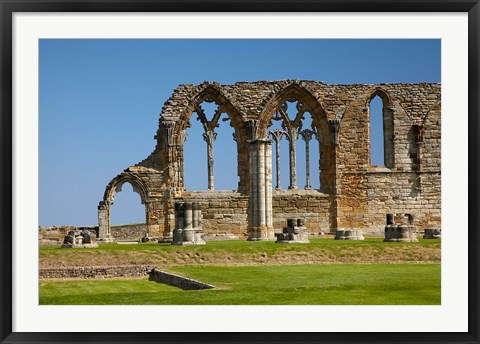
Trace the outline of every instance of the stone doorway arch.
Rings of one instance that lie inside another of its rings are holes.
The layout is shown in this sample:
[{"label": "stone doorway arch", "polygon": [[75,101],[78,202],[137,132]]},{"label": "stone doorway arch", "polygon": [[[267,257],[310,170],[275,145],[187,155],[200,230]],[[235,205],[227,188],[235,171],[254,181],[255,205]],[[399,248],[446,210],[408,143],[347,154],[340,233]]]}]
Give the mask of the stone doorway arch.
[{"label": "stone doorway arch", "polygon": [[136,176],[130,173],[122,173],[116,177],[107,185],[103,199],[99,204],[98,209],[98,215],[99,231],[98,236],[100,241],[109,242],[113,241],[110,224],[110,207],[114,204],[115,194],[122,191],[122,188],[125,183],[129,183],[132,187],[134,192],[140,195],[141,204],[145,205],[145,213],[147,228],[147,235],[151,233],[149,217],[147,196],[147,192],[144,183]]}]

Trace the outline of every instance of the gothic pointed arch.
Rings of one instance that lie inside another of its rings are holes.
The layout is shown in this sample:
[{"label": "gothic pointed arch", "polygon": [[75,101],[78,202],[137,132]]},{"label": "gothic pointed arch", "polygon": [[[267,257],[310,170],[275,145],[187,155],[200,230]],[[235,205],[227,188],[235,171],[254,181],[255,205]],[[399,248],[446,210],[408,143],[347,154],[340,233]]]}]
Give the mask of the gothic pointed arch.
[{"label": "gothic pointed arch", "polygon": [[[217,133],[216,128],[220,126],[222,121],[227,121],[229,125],[233,128],[233,140],[235,141],[237,157],[237,171],[240,179],[237,186],[237,190],[242,190],[248,181],[241,178],[245,178],[247,165],[242,156],[245,154],[247,142],[245,136],[237,133],[245,128],[241,113],[232,97],[220,84],[212,82],[205,82],[190,90],[188,97],[188,104],[178,113],[178,119],[172,125],[170,131],[166,136],[171,138],[170,143],[176,147],[175,153],[178,167],[176,167],[179,181],[178,185],[182,191],[185,189],[185,179],[184,144],[187,137],[187,129],[190,125],[195,112],[204,129],[203,139],[207,144],[207,151],[208,159],[207,163],[208,181],[208,190],[214,191],[215,186],[214,179],[214,155],[213,148]],[[211,103],[215,103],[217,107],[210,118],[202,107],[203,102]],[[225,113],[228,117],[223,117]]]},{"label": "gothic pointed arch", "polygon": [[[279,89],[275,89],[263,104],[263,109],[258,117],[258,123],[254,138],[259,139],[267,138],[271,133],[269,128],[277,121],[282,123],[282,129],[286,133],[285,138],[288,142],[289,178],[289,189],[305,188],[310,190],[310,160],[318,173],[318,176],[312,175],[312,180],[316,180],[320,187],[320,191],[327,193],[333,192],[335,173],[334,162],[335,150],[333,138],[335,135],[324,107],[309,88],[305,82],[293,81]],[[279,176],[278,157],[279,153],[277,149],[280,142],[275,141],[276,176]],[[299,172],[305,173],[305,185],[298,185],[297,177]],[[310,156],[309,147],[313,147],[314,143],[318,145],[318,154]],[[295,103],[294,113],[287,113],[289,107],[288,103]],[[306,116],[311,116],[311,129],[306,126]],[[304,146],[305,152],[297,150],[297,140],[300,140],[299,147]],[[297,162],[300,157],[306,165],[300,165],[297,169]],[[312,143],[308,142],[313,138]],[[312,134],[307,136],[307,132]]]},{"label": "gothic pointed arch", "polygon": [[393,118],[394,116],[391,97],[387,91],[379,87],[377,87],[372,91],[367,99],[365,108],[367,109],[369,122],[368,129],[368,136],[370,143],[369,161],[371,166],[375,165],[372,161],[372,130],[371,126],[372,122],[371,103],[374,98],[379,97],[382,103],[382,111],[380,120],[381,122],[382,132],[380,134],[382,138],[383,161],[380,165],[388,168],[393,169],[395,164],[394,162],[395,158],[394,149],[394,123]]},{"label": "gothic pointed arch", "polygon": [[241,113],[230,98],[222,88],[222,86],[216,83],[205,82],[203,83],[193,90],[189,97],[188,106],[181,112],[174,132],[174,136],[180,135],[180,132],[188,127],[188,123],[193,113],[198,111],[198,105],[205,101],[214,102],[219,105],[217,118],[214,118],[215,124],[221,113],[226,113],[230,120],[232,127],[238,127],[242,122],[242,118]]},{"label": "gothic pointed arch", "polygon": [[258,128],[256,134],[258,138],[266,137],[268,134],[267,129],[271,123],[272,118],[277,108],[287,101],[294,99],[303,104],[305,111],[311,113],[313,125],[319,130],[321,140],[325,141],[329,140],[331,135],[328,124],[328,119],[326,111],[319,101],[307,87],[307,86],[297,82],[293,82],[279,91],[271,94],[258,118]]},{"label": "gothic pointed arch", "polygon": [[372,90],[368,91],[369,95],[367,98],[365,102],[365,107],[368,107],[372,99],[378,96],[383,100],[384,106],[391,107],[392,105],[392,99],[388,91],[380,87],[377,87]]},{"label": "gothic pointed arch", "polygon": [[122,173],[110,181],[105,190],[103,200],[110,205],[114,203],[115,193],[122,191],[122,187],[125,183],[129,183],[132,185],[133,191],[140,195],[142,205],[143,204],[147,204],[147,199],[148,193],[146,188],[142,180],[133,173]]}]

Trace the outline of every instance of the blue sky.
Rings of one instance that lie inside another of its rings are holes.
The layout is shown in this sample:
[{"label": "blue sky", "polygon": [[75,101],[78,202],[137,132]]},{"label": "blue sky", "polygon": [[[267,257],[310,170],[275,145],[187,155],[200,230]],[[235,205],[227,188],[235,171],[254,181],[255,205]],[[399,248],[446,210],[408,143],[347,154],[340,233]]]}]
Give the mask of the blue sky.
[{"label": "blue sky", "polygon": [[[39,225],[95,225],[97,221],[97,206],[109,181],[126,168],[144,159],[154,148],[159,116],[163,104],[180,83],[198,84],[206,80],[227,84],[244,81],[291,79],[315,80],[333,84],[407,82],[440,82],[440,40],[259,40],[186,40],[77,40],[63,40],[45,39],[39,42],[40,96],[39,111]],[[225,124],[220,126],[215,149],[215,189],[236,189],[235,143],[231,139],[232,128]],[[206,160],[206,144],[201,138],[198,123],[194,123],[186,144],[186,184],[189,189],[207,189]],[[139,222],[145,221],[145,210],[137,196],[126,183],[123,191],[117,194],[111,212],[111,224]],[[282,187],[288,187],[288,171],[283,167],[288,161],[282,156]],[[299,174],[299,187],[304,185],[304,171]],[[374,153],[374,159],[380,159],[381,151]],[[297,162],[301,171],[304,157]]]}]

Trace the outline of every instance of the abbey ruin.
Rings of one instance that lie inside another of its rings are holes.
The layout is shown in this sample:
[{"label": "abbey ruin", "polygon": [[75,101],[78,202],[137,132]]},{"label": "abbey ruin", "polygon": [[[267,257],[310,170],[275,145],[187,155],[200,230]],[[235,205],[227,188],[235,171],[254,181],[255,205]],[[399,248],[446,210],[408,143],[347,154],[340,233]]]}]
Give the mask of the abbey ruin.
[{"label": "abbey ruin", "polygon": [[[172,241],[175,224],[175,204],[180,201],[197,204],[201,209],[204,234],[232,234],[252,240],[275,240],[274,232],[280,232],[290,218],[302,218],[302,224],[311,232],[335,233],[337,238],[352,239],[360,238],[362,234],[383,236],[387,214],[408,214],[418,229],[441,228],[441,172],[440,168],[441,112],[441,87],[440,83],[353,85],[331,85],[316,81],[283,80],[279,81],[239,82],[232,85],[223,85],[213,82],[205,82],[199,85],[181,84],[164,104],[155,137],[156,145],[152,153],[144,160],[127,168],[111,180],[98,207],[99,240],[111,241],[110,210],[116,194],[127,181],[139,195],[145,207],[147,236],[165,242]],[[185,189],[184,168],[184,145],[191,122],[198,118],[204,129],[204,137],[208,150],[208,191],[194,191]],[[226,124],[233,128],[237,151],[237,172],[238,187],[236,191],[219,191],[215,189],[215,174],[213,150],[216,134]],[[370,101],[378,95],[383,103],[383,129],[384,165],[376,166],[371,163],[370,144]],[[280,186],[279,145],[280,140],[288,140],[289,172],[282,171],[283,185],[288,178],[288,186]],[[300,141],[305,152],[306,185],[297,185],[297,156]],[[204,102],[216,103],[219,107],[211,119],[207,118],[200,104]],[[309,180],[314,177],[319,180],[319,189],[312,187]],[[308,150],[317,144],[319,154],[313,156]],[[319,175],[311,176],[310,169],[316,163]],[[218,123],[222,113],[227,115],[225,123]],[[311,120],[310,127],[303,124],[308,115]]]}]

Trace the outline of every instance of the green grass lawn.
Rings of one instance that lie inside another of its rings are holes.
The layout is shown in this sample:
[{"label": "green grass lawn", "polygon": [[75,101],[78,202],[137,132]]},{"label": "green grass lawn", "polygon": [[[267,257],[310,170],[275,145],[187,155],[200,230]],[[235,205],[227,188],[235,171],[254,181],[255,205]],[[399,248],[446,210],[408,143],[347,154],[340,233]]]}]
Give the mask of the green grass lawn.
[{"label": "green grass lawn", "polygon": [[[440,304],[440,264],[311,264],[303,265],[214,266],[169,266],[166,270],[215,285],[214,289],[194,291],[187,291],[150,281],[146,278],[81,280],[40,280],[40,296],[39,301],[41,305],[56,304],[88,304],[92,305],[111,304],[158,305],[269,305],[283,304],[312,305],[401,305]],[[227,241],[221,245],[230,245]]]},{"label": "green grass lawn", "polygon": [[115,265],[143,264],[162,267],[168,265],[214,265],[237,264],[243,265],[256,264],[274,264],[350,263],[379,263],[440,262],[440,240],[424,240],[414,243],[386,243],[380,238],[368,238],[362,241],[345,241],[328,238],[326,239],[313,239],[307,244],[279,244],[269,241],[254,242],[243,240],[219,241],[209,241],[205,246],[174,246],[169,244],[147,243],[130,245],[110,244],[100,244],[98,248],[63,249],[58,246],[41,246],[39,250],[40,267]]}]

